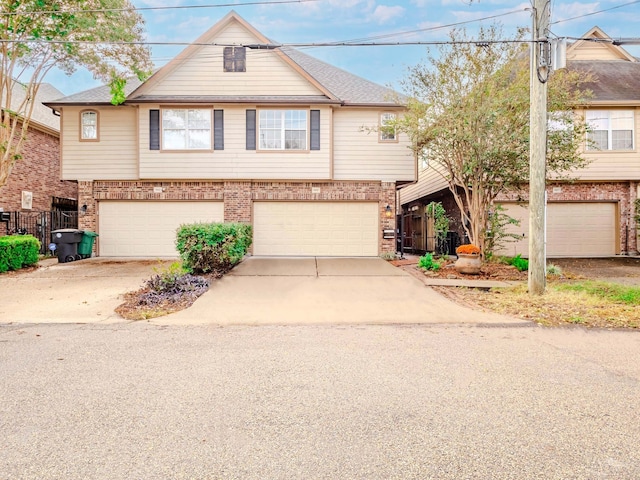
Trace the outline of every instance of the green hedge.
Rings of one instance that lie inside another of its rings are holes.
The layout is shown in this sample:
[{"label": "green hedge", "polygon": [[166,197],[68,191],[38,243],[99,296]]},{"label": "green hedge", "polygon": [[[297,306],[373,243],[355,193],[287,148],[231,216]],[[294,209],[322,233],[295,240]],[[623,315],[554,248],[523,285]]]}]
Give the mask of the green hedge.
[{"label": "green hedge", "polygon": [[177,231],[176,247],[182,259],[184,267],[188,270],[195,273],[217,273],[222,274],[228,271],[243,258],[252,242],[252,228],[250,224],[232,223],[200,223],[183,225]]},{"label": "green hedge", "polygon": [[5,272],[8,270],[17,270],[25,266],[33,265],[37,263],[39,259],[40,242],[34,237],[30,235],[18,235],[14,236],[8,236],[0,237],[0,272]]}]

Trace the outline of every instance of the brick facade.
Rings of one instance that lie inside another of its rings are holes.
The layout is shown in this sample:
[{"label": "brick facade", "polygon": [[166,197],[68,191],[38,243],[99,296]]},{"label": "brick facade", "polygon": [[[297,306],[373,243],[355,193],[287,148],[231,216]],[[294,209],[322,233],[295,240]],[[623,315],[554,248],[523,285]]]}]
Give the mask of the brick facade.
[{"label": "brick facade", "polygon": [[[633,255],[638,253],[638,229],[634,218],[635,210],[634,203],[637,197],[639,182],[628,181],[630,182],[603,182],[549,183],[546,188],[548,202],[615,202],[618,206],[617,210],[619,215],[618,222],[620,243],[619,248],[621,253]],[[460,212],[452,196],[447,190],[443,197],[440,192],[425,199],[413,202],[407,206],[420,203],[428,203],[433,200],[442,202],[445,209],[452,220],[450,230],[455,231],[462,235],[464,234],[460,221]],[[528,201],[528,189],[526,188],[519,192],[497,197],[496,202],[515,201]]]},{"label": "brick facade", "polygon": [[[108,181],[79,182],[79,207],[87,206],[86,212],[79,214],[79,228],[96,231],[98,223],[97,216],[100,200],[165,200],[169,201],[184,200],[224,200],[225,221],[250,223],[252,219],[252,202],[264,200],[285,201],[377,201],[379,205],[380,230],[380,244],[379,253],[392,253],[395,249],[395,239],[382,239],[382,229],[394,229],[395,207],[395,183],[391,182],[362,181],[324,182],[264,181],[228,181],[208,182],[204,181],[182,182]],[[391,207],[391,216],[387,216],[386,211],[387,204]],[[161,193],[153,192],[159,187],[163,189]],[[99,237],[93,247],[98,247]]]},{"label": "brick facade", "polygon": [[[0,205],[5,212],[22,211],[22,191],[29,191],[33,193],[32,211],[51,211],[52,197],[58,197],[76,199],[78,194],[78,184],[74,181],[60,181],[60,152],[59,137],[30,127],[22,152],[23,158],[17,161],[12,170],[6,185],[0,188]],[[0,222],[0,235],[4,233],[5,224]]]},{"label": "brick facade", "polygon": [[[565,183],[550,183],[546,189],[548,202],[616,202],[618,206],[617,210],[619,216],[617,220],[619,231],[620,244],[619,249],[622,254],[638,254],[638,232],[634,217],[634,202],[637,195],[638,182],[630,182],[590,182],[569,184]],[[518,194],[503,195],[496,201],[528,201],[528,189]]]}]

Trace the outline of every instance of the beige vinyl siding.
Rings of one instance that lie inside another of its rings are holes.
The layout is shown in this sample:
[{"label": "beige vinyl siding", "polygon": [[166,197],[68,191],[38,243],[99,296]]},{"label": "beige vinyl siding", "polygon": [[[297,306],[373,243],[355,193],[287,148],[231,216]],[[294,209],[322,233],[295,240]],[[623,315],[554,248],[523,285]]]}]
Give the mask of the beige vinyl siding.
[{"label": "beige vinyl siding", "polygon": [[567,60],[618,60],[626,58],[616,51],[616,49],[605,43],[600,43],[592,41],[587,42],[582,40],[574,49],[570,49],[567,53]]},{"label": "beige vinyl siding", "polygon": [[423,170],[419,164],[418,181],[414,184],[408,185],[400,190],[400,201],[402,205],[442,190],[448,188],[448,184],[444,177],[437,172],[436,168],[433,164]]},{"label": "beige vinyl siding", "polygon": [[316,151],[294,152],[287,151],[265,152],[246,150],[246,109],[255,109],[256,105],[251,105],[239,107],[215,106],[224,110],[224,150],[201,152],[166,152],[149,149],[149,110],[160,108],[160,105],[146,105],[140,108],[140,178],[145,179],[159,179],[163,178],[182,179],[330,179],[330,155],[331,151],[330,134],[331,110],[327,107],[310,106],[310,109],[319,109],[321,124],[321,149]]},{"label": "beige vinyl siding", "polygon": [[137,128],[136,119],[137,109],[129,106],[111,107],[107,106],[90,108],[98,113],[98,129],[99,141],[80,141],[80,113],[87,107],[73,107],[67,106],[62,109],[61,123],[62,137],[62,179],[83,181],[104,179],[117,180],[126,180],[137,179]]},{"label": "beige vinyl siding", "polygon": [[[223,46],[207,46],[201,48],[191,57],[187,59],[152,88],[144,93],[148,95],[192,95],[199,96],[214,95],[218,96],[229,95],[235,96],[258,95],[318,95],[322,93],[283,60],[276,51],[246,49],[246,72],[223,72]],[[232,22],[213,42],[226,45],[260,43],[262,42],[254,37],[236,22]]]},{"label": "beige vinyl siding", "polygon": [[377,128],[383,109],[342,108],[334,111],[334,179],[339,180],[369,180],[392,181],[411,181],[415,179],[415,157],[410,147],[410,142],[406,135],[399,134],[399,142],[379,142],[377,131],[366,132],[366,128]]},{"label": "beige vinyl siding", "polygon": [[[609,150],[605,151],[589,150],[583,150],[583,157],[591,162],[584,168],[571,173],[570,177],[580,180],[588,181],[591,180],[602,180],[613,181],[620,180],[624,181],[633,180],[640,180],[640,109],[636,109],[631,107],[621,109],[624,110],[635,110],[634,121],[634,150]],[[607,110],[615,110],[620,108],[597,107],[598,109]]]}]

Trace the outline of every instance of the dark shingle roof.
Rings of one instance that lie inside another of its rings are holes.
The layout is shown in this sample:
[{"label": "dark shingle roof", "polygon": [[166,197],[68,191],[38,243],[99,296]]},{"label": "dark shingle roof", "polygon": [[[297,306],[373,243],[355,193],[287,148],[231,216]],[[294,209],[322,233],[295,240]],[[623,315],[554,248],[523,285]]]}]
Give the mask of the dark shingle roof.
[{"label": "dark shingle roof", "polygon": [[281,51],[292,60],[332,94],[346,104],[356,104],[360,105],[375,104],[397,105],[403,99],[400,94],[388,88],[384,87],[317,59],[290,47],[283,47]]},{"label": "dark shingle roof", "polygon": [[[48,105],[71,104],[82,105],[107,104],[111,104],[111,95],[110,88],[107,84],[77,93],[68,96],[45,102]],[[125,86],[125,94],[127,96],[143,83],[136,77],[127,78]]]},{"label": "dark shingle roof", "polygon": [[[35,99],[33,109],[31,116],[31,121],[45,126],[57,131],[60,131],[60,118],[54,115],[50,109],[42,104],[59,97],[64,94],[49,83],[41,83],[38,88],[38,92]],[[19,107],[20,103],[24,100],[26,93],[26,88],[22,83],[15,81],[12,85],[11,104],[10,109],[16,111]],[[2,106],[4,107],[5,102],[3,97]],[[17,112],[19,115],[24,112]]]},{"label": "dark shingle roof", "polygon": [[602,102],[640,102],[640,62],[633,62],[625,60],[602,60],[596,61],[577,60],[568,62],[568,68],[591,73],[595,77],[593,82],[583,85],[594,93],[593,101]]}]

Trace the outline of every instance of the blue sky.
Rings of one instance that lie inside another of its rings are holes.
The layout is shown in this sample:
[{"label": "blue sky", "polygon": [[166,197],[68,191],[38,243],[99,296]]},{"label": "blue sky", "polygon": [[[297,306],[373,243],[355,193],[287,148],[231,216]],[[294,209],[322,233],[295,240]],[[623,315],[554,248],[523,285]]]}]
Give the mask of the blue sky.
[{"label": "blue sky", "polygon": [[[277,4],[241,5],[248,0],[133,0],[135,7],[190,6],[226,3],[235,5],[212,8],[193,8],[143,11],[149,42],[191,42],[233,9],[266,36],[275,41],[283,43],[318,43],[353,40],[384,36],[380,41],[447,41],[448,25],[460,22],[473,21],[465,26],[469,32],[475,32],[480,25],[487,25],[495,20],[475,21],[485,17],[501,15],[497,20],[503,25],[505,35],[512,35],[518,27],[530,27],[531,13],[525,10],[531,6],[529,1],[485,0],[476,1],[457,0],[311,0],[293,4]],[[407,75],[407,68],[420,62],[426,55],[426,46],[378,46],[374,47],[330,47],[304,48],[305,52],[377,83],[399,89],[399,81]],[[579,37],[597,24],[612,38],[637,37],[640,23],[640,2],[630,4],[631,0],[581,2],[552,0],[552,21],[551,32],[557,36]],[[79,71],[70,77],[60,72],[53,72],[45,79],[67,95],[99,85],[86,71]],[[153,46],[152,57],[156,67],[162,66],[184,47]],[[627,46],[627,51],[640,58],[640,46]],[[594,13],[617,6],[622,7],[601,13]]]}]

